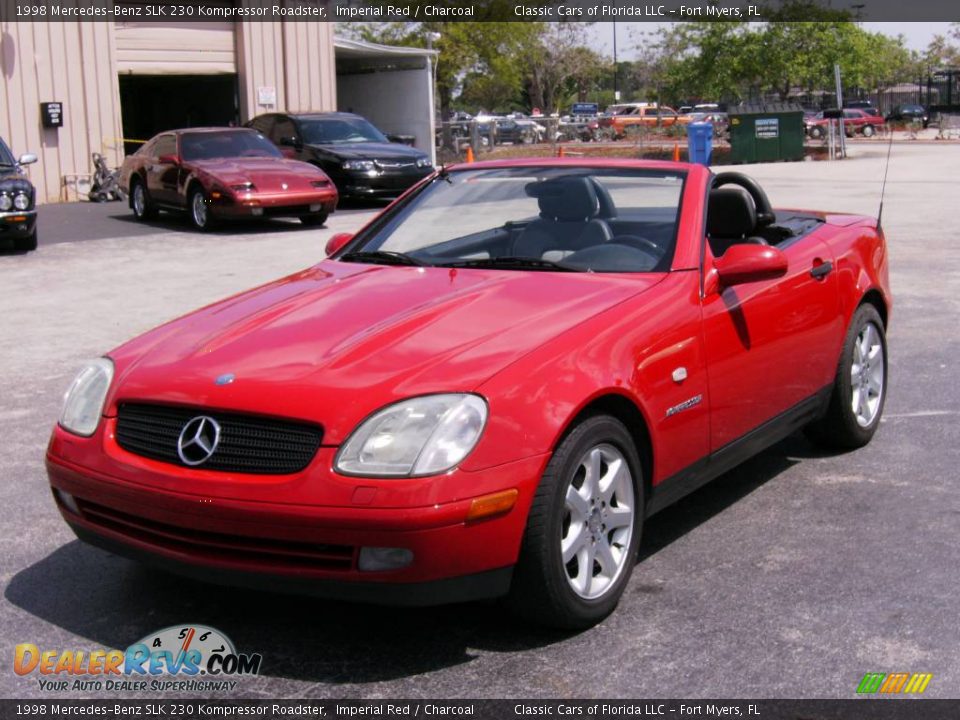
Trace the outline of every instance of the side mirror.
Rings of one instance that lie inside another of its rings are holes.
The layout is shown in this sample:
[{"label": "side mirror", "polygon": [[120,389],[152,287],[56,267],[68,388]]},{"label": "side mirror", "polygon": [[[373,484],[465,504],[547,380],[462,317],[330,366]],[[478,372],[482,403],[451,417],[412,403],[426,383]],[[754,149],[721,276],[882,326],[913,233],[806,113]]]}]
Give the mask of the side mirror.
[{"label": "side mirror", "polygon": [[166,164],[179,165],[180,161],[178,155],[167,154],[165,155],[160,155],[158,158],[158,162],[161,164]]},{"label": "side mirror", "polygon": [[31,153],[27,153],[21,155],[18,160],[18,164],[22,166],[25,165],[36,163],[38,159],[36,155]]},{"label": "side mirror", "polygon": [[325,247],[325,251],[328,257],[334,254],[348,243],[355,236],[351,233],[339,233],[332,236],[328,241]]},{"label": "side mirror", "polygon": [[713,262],[721,287],[727,287],[740,284],[776,278],[785,275],[789,263],[783,252],[772,246],[748,244],[735,244],[730,246],[722,256]]},{"label": "side mirror", "polygon": [[297,150],[302,149],[303,145],[302,141],[295,137],[282,137],[279,141],[279,146],[290,147],[297,149]]}]

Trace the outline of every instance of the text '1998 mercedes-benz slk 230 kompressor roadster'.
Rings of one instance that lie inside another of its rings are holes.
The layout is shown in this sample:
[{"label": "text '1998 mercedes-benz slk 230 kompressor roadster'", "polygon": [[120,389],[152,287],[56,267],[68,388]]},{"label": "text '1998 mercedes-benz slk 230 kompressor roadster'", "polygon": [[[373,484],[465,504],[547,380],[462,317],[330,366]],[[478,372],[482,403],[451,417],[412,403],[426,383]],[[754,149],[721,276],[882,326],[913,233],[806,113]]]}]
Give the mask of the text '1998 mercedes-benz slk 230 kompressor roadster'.
[{"label": "text '1998 mercedes-benz slk 230 kompressor roadster'", "polygon": [[644,519],[797,429],[836,448],[865,446],[880,424],[887,384],[886,330],[891,310],[886,243],[875,218],[772,208],[762,188],[747,176],[680,163],[562,159],[491,162],[442,168],[352,236],[331,237],[328,258],[306,270],[186,315],[130,341],[83,368],[70,387],[46,457],[56,505],[78,536],[94,545],[208,581],[386,603],[427,604],[504,596],[513,609],[541,623],[568,628],[590,627],[614,609],[634,569]]}]

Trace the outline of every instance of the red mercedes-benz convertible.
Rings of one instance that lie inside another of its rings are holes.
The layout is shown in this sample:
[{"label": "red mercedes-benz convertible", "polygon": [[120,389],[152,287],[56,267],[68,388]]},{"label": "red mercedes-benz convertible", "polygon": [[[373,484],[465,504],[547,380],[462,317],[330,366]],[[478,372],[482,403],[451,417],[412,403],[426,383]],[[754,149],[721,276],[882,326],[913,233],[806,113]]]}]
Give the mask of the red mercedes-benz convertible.
[{"label": "red mercedes-benz convertible", "polygon": [[286,216],[298,217],[305,225],[322,225],[336,206],[338,198],[336,187],[324,172],[311,164],[285,158],[273,144],[257,131],[245,128],[200,128],[165,132],[154,137],[139,150],[125,159],[120,171],[120,183],[127,192],[131,209],[138,220],[153,219],[159,210],[186,211],[196,230],[207,230],[218,220]]},{"label": "red mercedes-benz convertible", "polygon": [[515,609],[540,622],[571,628],[590,626],[612,611],[629,583],[645,518],[797,429],[828,445],[851,449],[867,444],[879,426],[887,384],[886,330],[891,309],[885,240],[875,218],[774,208],[750,177],[689,164],[600,160],[524,160],[446,167],[418,185],[354,236],[333,236],[329,258],[303,271],[170,322],[90,362],[72,382],[46,461],[57,506],[80,538],[118,553],[206,580],[377,602],[425,604],[504,596]]}]

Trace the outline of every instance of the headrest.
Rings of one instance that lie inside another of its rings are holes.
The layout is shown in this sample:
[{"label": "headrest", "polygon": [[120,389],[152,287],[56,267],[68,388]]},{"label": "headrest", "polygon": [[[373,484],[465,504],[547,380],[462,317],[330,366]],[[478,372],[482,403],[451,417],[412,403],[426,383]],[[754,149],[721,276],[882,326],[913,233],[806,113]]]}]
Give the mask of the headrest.
[{"label": "headrest", "polygon": [[736,238],[748,236],[754,232],[757,224],[757,216],[755,204],[752,198],[744,189],[737,187],[721,187],[710,191],[708,200],[707,231],[711,237],[726,238]]},{"label": "headrest", "polygon": [[596,217],[600,208],[595,186],[590,178],[585,176],[563,176],[539,182],[528,183],[525,187],[525,192],[529,196],[537,199],[541,218],[565,221],[580,221]]},{"label": "headrest", "polygon": [[590,178],[598,198],[599,210],[597,216],[598,219],[607,220],[616,218],[617,214],[616,208],[609,192],[605,186],[595,178]]}]

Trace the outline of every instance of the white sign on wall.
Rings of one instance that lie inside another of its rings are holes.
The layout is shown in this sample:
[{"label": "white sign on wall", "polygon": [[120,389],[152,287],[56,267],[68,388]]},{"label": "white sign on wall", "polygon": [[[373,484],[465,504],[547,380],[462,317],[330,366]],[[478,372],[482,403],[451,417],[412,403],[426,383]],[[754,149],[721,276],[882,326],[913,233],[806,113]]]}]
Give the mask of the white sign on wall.
[{"label": "white sign on wall", "polygon": [[276,106],[276,88],[271,86],[263,86],[257,88],[258,105],[265,106]]}]

